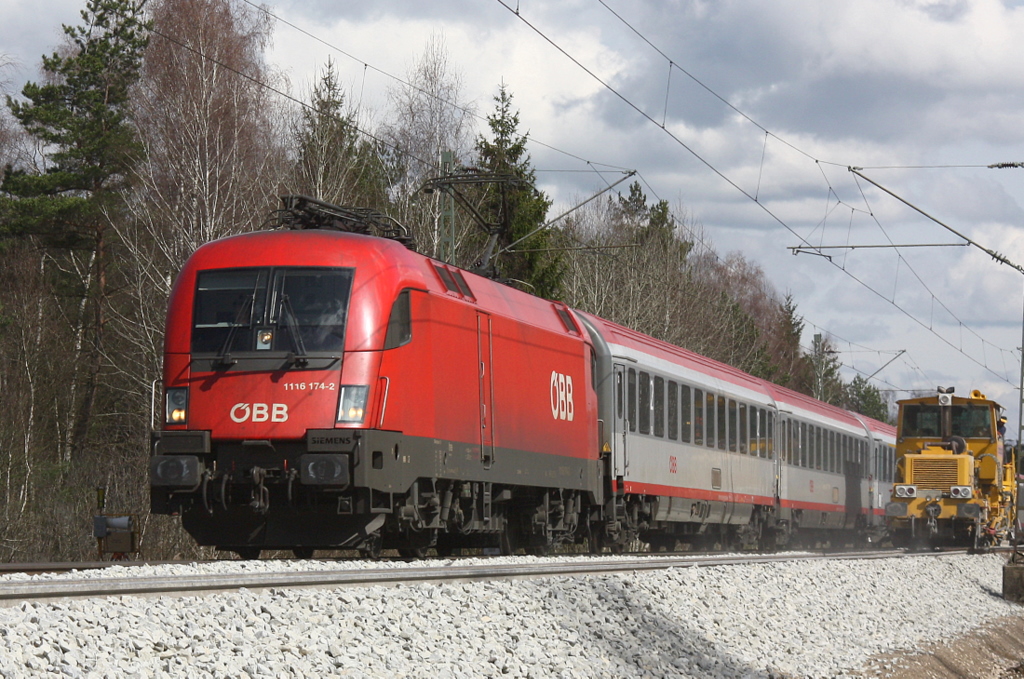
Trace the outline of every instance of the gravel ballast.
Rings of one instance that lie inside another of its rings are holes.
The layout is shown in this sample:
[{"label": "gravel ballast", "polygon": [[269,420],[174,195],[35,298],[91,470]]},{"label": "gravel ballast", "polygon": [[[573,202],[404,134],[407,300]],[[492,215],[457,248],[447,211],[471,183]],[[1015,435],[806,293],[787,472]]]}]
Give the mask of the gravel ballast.
[{"label": "gravel ballast", "polygon": [[[206,677],[503,677],[828,677],[874,675],[867,667],[871,657],[894,651],[909,651],[937,641],[951,640],[1002,616],[1024,616],[1024,609],[1001,599],[1003,555],[732,565],[573,578],[561,577],[480,583],[219,593],[193,597],[125,597],[20,604],[0,609],[0,675],[14,677],[37,675],[78,677],[165,676]],[[224,562],[206,565],[146,567],[129,571],[141,575],[311,568],[338,569],[337,562]],[[97,573],[81,573],[63,577],[96,577]]]}]

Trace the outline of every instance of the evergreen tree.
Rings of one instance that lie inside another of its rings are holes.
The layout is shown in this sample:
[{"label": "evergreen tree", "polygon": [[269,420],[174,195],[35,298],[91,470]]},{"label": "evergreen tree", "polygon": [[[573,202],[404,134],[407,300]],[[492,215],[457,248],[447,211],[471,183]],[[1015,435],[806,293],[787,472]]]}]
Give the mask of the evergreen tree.
[{"label": "evergreen tree", "polygon": [[37,172],[8,166],[0,188],[0,238],[32,238],[72,263],[76,276],[60,281],[63,291],[72,290],[76,299],[70,314],[82,352],[72,362],[80,371],[71,385],[78,402],[64,459],[68,459],[84,445],[94,404],[103,351],[103,329],[113,261],[111,224],[120,215],[132,168],[142,152],[127,110],[132,85],[136,82],[147,41],[148,23],[143,19],[142,0],[90,0],[81,14],[84,25],[76,27],[63,26],[69,48],[43,58],[43,69],[48,75],[46,84],[28,83],[21,91],[25,101],[6,99],[11,111],[26,133],[38,140],[45,153],[45,171]]},{"label": "evergreen tree", "polygon": [[300,121],[294,133],[298,154],[295,183],[299,192],[330,203],[384,209],[383,175],[377,155],[367,142],[361,138],[354,111],[347,109],[345,95],[340,85],[333,62],[329,59],[319,80],[313,88],[310,107],[302,111]]},{"label": "evergreen tree", "polygon": [[857,375],[849,384],[845,385],[844,407],[848,409],[883,422],[892,423],[889,410],[889,404],[877,388],[869,384],[865,378]]},{"label": "evergreen tree", "polygon": [[491,223],[498,225],[497,252],[515,243],[514,247],[496,259],[495,263],[502,277],[523,284],[529,292],[545,298],[554,298],[559,295],[564,268],[561,256],[549,252],[555,241],[552,232],[537,229],[545,222],[551,201],[535,187],[535,173],[526,146],[528,135],[519,134],[519,113],[512,110],[512,95],[503,84],[495,98],[495,111],[487,118],[492,138],[479,137],[476,146],[481,169],[499,177],[501,181],[487,184],[479,212]]}]

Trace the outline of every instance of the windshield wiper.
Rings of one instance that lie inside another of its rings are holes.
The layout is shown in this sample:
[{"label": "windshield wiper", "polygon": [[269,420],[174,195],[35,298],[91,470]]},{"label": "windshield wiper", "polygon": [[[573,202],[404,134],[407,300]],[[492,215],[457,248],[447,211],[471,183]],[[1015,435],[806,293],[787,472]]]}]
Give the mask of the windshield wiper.
[{"label": "windshield wiper", "polygon": [[242,320],[247,310],[250,314],[250,327],[251,325],[251,310],[253,309],[255,298],[255,289],[247,303],[241,306],[236,316],[214,363],[214,367],[221,367],[226,368],[231,366],[237,364],[237,359],[230,358],[230,349],[238,329],[242,324]]},{"label": "windshield wiper", "polygon": [[296,315],[293,309],[288,295],[283,295],[281,307],[282,312],[281,317],[289,331],[289,335],[296,352],[288,352],[287,361],[301,367],[305,367],[309,361],[304,343],[299,331],[299,323]]}]

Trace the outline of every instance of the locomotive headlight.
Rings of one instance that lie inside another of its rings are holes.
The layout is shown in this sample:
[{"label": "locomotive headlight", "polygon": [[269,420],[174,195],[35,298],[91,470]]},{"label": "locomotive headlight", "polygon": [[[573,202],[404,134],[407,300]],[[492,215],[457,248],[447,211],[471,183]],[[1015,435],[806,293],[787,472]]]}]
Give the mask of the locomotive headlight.
[{"label": "locomotive headlight", "polygon": [[898,498],[913,498],[917,496],[917,490],[915,486],[911,485],[896,485],[894,488],[894,495]]},{"label": "locomotive headlight", "polygon": [[165,420],[166,424],[184,424],[187,422],[188,400],[188,388],[177,387],[175,388],[167,388],[165,399]]},{"label": "locomotive headlight", "polygon": [[368,386],[340,386],[340,400],[337,421],[345,423],[362,423],[365,416],[365,411],[368,394]]},{"label": "locomotive headlight", "polygon": [[267,350],[271,348],[273,343],[273,331],[268,329],[263,329],[258,331],[257,336],[257,350]]}]

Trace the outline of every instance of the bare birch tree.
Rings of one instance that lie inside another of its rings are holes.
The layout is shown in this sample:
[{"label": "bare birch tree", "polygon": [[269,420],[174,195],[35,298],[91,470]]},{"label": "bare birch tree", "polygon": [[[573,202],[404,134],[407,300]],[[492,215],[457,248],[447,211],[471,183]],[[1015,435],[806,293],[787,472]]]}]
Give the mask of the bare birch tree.
[{"label": "bare birch tree", "polygon": [[[475,104],[466,101],[463,77],[450,61],[443,34],[434,32],[428,40],[423,54],[407,74],[408,85],[396,86],[388,91],[391,114],[381,133],[388,144],[390,184],[398,218],[412,228],[420,251],[430,256],[439,256],[441,248],[442,192],[425,195],[419,192],[425,181],[440,174],[441,154],[452,151],[455,166],[467,162],[471,154],[475,130]],[[463,233],[470,232],[476,227],[463,219],[460,229]]]}]

